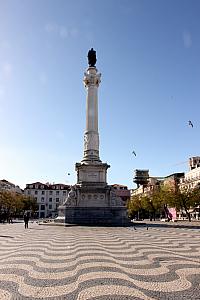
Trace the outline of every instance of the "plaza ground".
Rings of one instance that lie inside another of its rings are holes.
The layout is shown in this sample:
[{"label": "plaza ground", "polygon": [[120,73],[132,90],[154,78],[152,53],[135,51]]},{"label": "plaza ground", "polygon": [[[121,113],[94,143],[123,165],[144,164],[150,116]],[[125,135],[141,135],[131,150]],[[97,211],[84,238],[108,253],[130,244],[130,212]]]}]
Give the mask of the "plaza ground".
[{"label": "plaza ground", "polygon": [[59,300],[63,299],[78,300],[94,299],[98,300],[109,299],[116,300],[133,299],[155,300],[165,299],[172,300],[191,299],[200,299],[200,226],[193,227],[194,223],[190,225],[176,227],[166,224],[159,226],[155,223],[126,228],[112,227],[51,226],[39,225],[35,223],[29,223],[29,229],[24,230],[24,223],[0,224],[0,300],[48,299]]}]

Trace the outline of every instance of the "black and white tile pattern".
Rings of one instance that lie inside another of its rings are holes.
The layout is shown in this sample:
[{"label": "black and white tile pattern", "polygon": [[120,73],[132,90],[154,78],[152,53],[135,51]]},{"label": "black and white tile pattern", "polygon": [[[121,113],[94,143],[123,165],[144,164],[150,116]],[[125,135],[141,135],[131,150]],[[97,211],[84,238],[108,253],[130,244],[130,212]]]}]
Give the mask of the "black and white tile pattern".
[{"label": "black and white tile pattern", "polygon": [[61,300],[61,299],[78,300],[94,299],[103,300],[133,299],[138,300],[157,300],[164,299],[169,300],[190,299],[200,299],[200,230],[175,228],[151,228],[147,231],[145,227],[140,227],[135,230],[131,228],[75,227],[47,226],[32,223],[29,229],[25,230],[23,224],[0,224],[0,300],[48,299]]}]

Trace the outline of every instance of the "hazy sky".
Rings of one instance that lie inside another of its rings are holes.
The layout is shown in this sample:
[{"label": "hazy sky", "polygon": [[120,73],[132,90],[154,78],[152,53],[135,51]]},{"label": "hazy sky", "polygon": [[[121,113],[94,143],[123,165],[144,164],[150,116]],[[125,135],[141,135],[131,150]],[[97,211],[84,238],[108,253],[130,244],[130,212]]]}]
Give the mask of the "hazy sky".
[{"label": "hazy sky", "polygon": [[[134,168],[149,169],[152,176],[166,176],[174,172],[188,171],[186,160],[191,156],[200,155],[200,16],[200,0],[103,0],[99,1],[95,0],[62,0],[0,0],[0,179],[6,179],[24,188],[25,184],[37,181],[46,182],[76,183],[75,163],[80,162],[83,156],[83,137],[85,128],[86,92],[82,81],[84,72],[87,67],[87,52],[92,46],[97,52],[97,68],[102,74],[102,82],[99,88],[99,112],[100,158],[112,166],[108,171],[108,184],[117,183],[128,185],[129,189],[135,186],[132,181]],[[188,120],[193,121],[194,127],[188,126]],[[136,158],[132,153],[133,149],[137,153]]]}]

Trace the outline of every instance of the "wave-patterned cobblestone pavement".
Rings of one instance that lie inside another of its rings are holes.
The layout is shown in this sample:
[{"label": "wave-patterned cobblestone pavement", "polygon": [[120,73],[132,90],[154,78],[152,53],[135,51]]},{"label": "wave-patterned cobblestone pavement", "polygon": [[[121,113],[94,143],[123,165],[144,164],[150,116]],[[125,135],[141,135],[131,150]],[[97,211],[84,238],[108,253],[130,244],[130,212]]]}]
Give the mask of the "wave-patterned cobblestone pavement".
[{"label": "wave-patterned cobblestone pavement", "polygon": [[23,224],[12,224],[0,225],[0,300],[29,299],[53,299],[58,300],[65,299],[74,300],[99,299],[121,300],[130,299],[141,300],[164,299],[168,300],[193,299],[200,299],[200,230],[173,228],[145,228],[141,227],[136,230],[132,228],[74,227],[40,226],[35,223],[30,225],[30,229],[25,230]]}]

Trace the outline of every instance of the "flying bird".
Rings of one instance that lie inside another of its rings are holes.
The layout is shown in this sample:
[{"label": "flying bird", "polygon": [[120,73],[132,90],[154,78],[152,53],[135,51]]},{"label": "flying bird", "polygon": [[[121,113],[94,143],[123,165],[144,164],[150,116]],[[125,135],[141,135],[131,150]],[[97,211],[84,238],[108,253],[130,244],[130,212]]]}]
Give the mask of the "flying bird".
[{"label": "flying bird", "polygon": [[70,175],[70,173],[66,174],[69,175]]},{"label": "flying bird", "polygon": [[193,129],[193,122],[192,124],[191,120],[188,121],[189,127],[190,125]]},{"label": "flying bird", "polygon": [[136,157],[136,155],[135,151],[132,151],[132,155],[133,153]]}]

